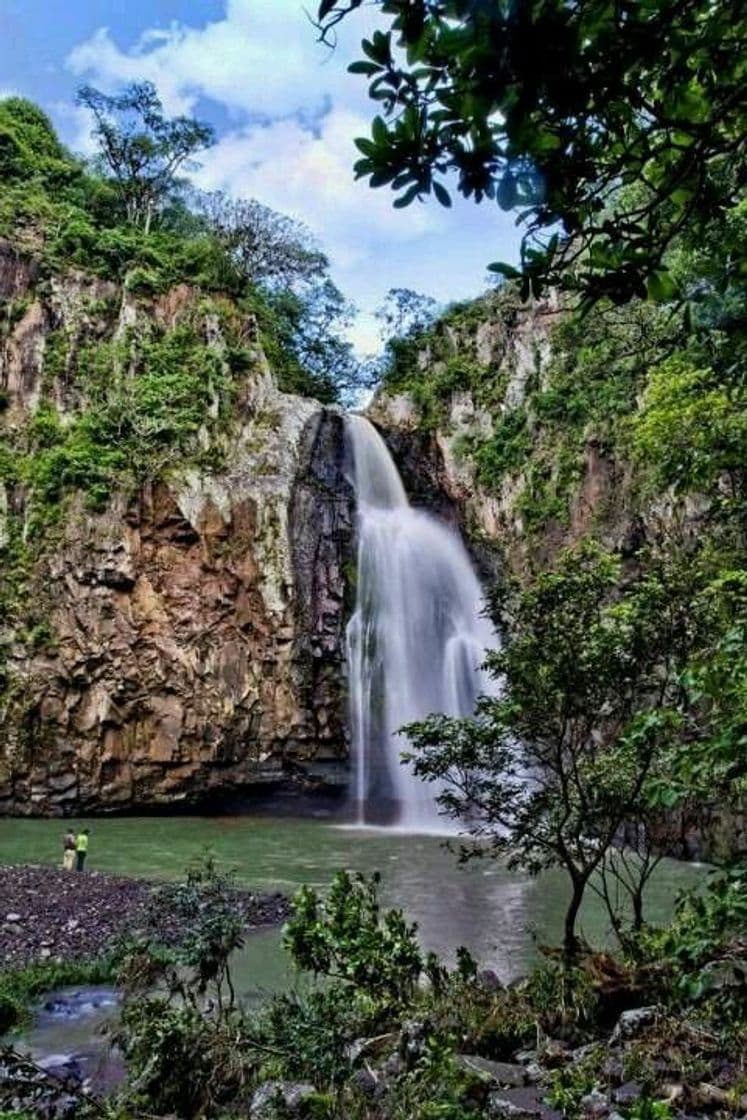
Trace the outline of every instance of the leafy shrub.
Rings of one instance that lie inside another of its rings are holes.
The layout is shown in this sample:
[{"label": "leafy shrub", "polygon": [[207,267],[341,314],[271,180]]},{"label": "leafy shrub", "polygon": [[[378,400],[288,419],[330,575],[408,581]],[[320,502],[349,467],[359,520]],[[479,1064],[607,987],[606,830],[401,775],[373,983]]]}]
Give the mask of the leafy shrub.
[{"label": "leafy shrub", "polygon": [[533,971],[527,982],[525,993],[532,1007],[541,1019],[547,1033],[556,1034],[568,1027],[577,1028],[587,1027],[594,1022],[598,1009],[599,997],[591,976],[584,967],[567,967],[558,961],[548,961]]},{"label": "leafy shrub", "polygon": [[276,1056],[265,1064],[264,1072],[270,1076],[310,1080],[316,1084],[340,1086],[351,1073],[349,1050],[351,1039],[376,1033],[376,1017],[374,1005],[363,997],[351,996],[349,989],[341,984],[303,994],[293,992],[277,996],[260,1012],[256,1027],[260,1039]]},{"label": "leafy shrub", "polygon": [[474,454],[478,479],[482,485],[489,489],[496,489],[507,473],[518,471],[525,463],[532,447],[532,438],[527,426],[527,415],[521,407],[505,413],[495,426],[493,433],[488,440],[477,442]]},{"label": "leafy shrub", "polygon": [[651,471],[651,482],[654,487],[672,486],[681,491],[713,492],[720,476],[727,476],[735,488],[740,485],[747,460],[747,396],[741,387],[729,384],[710,368],[696,368],[688,358],[678,355],[651,372],[640,410],[633,423],[634,450],[637,457]]},{"label": "leafy shrub", "polygon": [[59,143],[50,120],[38,106],[18,96],[0,100],[0,177],[7,181],[19,180],[25,182],[35,179],[41,180],[51,188],[69,185],[82,175],[80,166]]},{"label": "leafy shrub", "polygon": [[312,888],[304,887],[296,895],[293,914],[284,931],[284,943],[298,968],[346,982],[366,995],[395,1003],[405,1001],[412,993],[423,970],[424,961],[416,939],[416,926],[407,924],[400,909],[392,909],[381,913],[377,893],[380,877],[377,873],[369,879],[342,871],[335,876],[328,895],[324,899]]},{"label": "leafy shrub", "polygon": [[[728,870],[713,872],[705,891],[689,890],[678,898],[674,920],[666,929],[644,931],[641,940],[647,959],[668,964],[668,985],[674,975],[674,987],[668,986],[665,991],[679,1003],[699,1001],[705,999],[715,1000],[722,1010],[743,1014],[745,996],[747,992],[747,962],[740,939],[747,925],[747,867],[741,862]],[[736,973],[725,985],[722,980],[723,972],[716,964],[723,959],[728,972],[731,961],[736,967]],[[706,968],[713,961],[717,967]]]}]

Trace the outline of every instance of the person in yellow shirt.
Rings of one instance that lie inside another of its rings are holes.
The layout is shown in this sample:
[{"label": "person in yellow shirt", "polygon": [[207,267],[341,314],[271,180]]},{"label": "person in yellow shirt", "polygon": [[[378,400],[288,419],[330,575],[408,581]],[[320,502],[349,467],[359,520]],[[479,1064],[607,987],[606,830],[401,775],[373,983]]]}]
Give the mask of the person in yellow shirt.
[{"label": "person in yellow shirt", "polygon": [[88,850],[89,836],[89,829],[85,828],[78,833],[76,840],[76,869],[79,873],[83,870]]}]

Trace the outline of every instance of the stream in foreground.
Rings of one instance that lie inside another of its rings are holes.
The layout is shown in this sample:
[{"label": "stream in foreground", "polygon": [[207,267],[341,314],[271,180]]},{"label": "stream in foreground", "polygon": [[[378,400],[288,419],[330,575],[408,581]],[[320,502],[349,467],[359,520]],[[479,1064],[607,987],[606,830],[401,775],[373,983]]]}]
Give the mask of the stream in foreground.
[{"label": "stream in foreground", "polygon": [[[460,866],[438,837],[341,828],[321,820],[237,816],[225,817],[116,818],[74,822],[91,827],[90,869],[153,878],[175,879],[207,849],[213,854],[222,870],[232,870],[241,884],[265,891],[278,889],[290,894],[303,883],[324,888],[339,868],[382,873],[382,893],[385,904],[403,906],[409,919],[418,922],[423,945],[452,960],[455,947],[464,943],[483,966],[493,968],[504,982],[525,972],[538,958],[538,945],[559,942],[566,891],[563,875],[549,872],[534,880],[487,859]],[[251,935],[236,961],[237,991],[252,1002],[295,981],[280,947],[280,930],[270,929]],[[1,820],[0,825],[0,863],[59,864],[64,823],[58,820]],[[110,1006],[96,1006],[95,992],[73,1023],[69,1017],[44,1014],[26,1041],[37,1056],[78,1049],[112,1012]],[[650,921],[667,920],[676,892],[699,881],[703,868],[668,860],[661,864],[650,889],[647,915]],[[600,906],[590,897],[582,914],[582,932],[591,943],[604,944],[608,925]]]}]

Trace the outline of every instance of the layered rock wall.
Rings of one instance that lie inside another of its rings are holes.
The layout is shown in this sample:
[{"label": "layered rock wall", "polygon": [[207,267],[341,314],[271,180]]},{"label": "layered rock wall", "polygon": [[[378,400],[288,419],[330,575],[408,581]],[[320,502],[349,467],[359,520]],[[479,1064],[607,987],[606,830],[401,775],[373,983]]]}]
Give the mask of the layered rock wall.
[{"label": "layered rock wall", "polygon": [[[346,756],[342,651],[345,605],[345,573],[351,547],[352,497],[344,481],[342,417],[310,400],[279,393],[258,344],[252,322],[241,327],[255,360],[240,389],[236,415],[225,435],[219,470],[174,462],[161,476],[113,494],[104,510],[92,513],[80,495],[67,504],[61,525],[22,574],[45,632],[41,642],[28,633],[21,613],[0,620],[4,661],[0,695],[0,813],[36,814],[139,809],[180,802],[195,803],[337,760]],[[96,278],[70,274],[37,285],[34,264],[0,244],[0,288],[7,317],[0,358],[0,384],[5,406],[0,425],[17,446],[41,399],[53,402],[64,425],[81,404],[83,390],[69,374],[76,340],[113,339],[124,330],[175,325],[188,313],[211,346],[222,349],[220,326],[212,312],[202,310],[199,293],[185,286],[149,303]],[[22,526],[29,510],[24,485],[1,488],[1,507]],[[45,358],[54,331],[65,331],[68,358],[52,370]],[[6,548],[6,592],[15,578]]]}]

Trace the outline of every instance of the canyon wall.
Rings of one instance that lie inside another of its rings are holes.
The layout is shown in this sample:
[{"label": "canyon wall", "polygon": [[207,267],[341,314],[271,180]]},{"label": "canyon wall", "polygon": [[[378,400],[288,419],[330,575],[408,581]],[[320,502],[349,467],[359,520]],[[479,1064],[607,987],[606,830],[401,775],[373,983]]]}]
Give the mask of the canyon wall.
[{"label": "canyon wall", "polygon": [[[510,577],[521,587],[529,587],[538,573],[556,565],[563,551],[591,536],[621,558],[623,582],[640,574],[644,546],[667,551],[675,537],[685,549],[713,535],[718,502],[729,496],[729,479],[720,480],[713,493],[681,492],[651,475],[631,445],[634,419],[641,403],[646,377],[646,336],[657,331],[655,308],[632,308],[626,328],[639,351],[631,350],[618,322],[593,315],[568,330],[569,318],[555,295],[525,306],[501,291],[454,309],[414,338],[367,411],[384,435],[401,470],[413,480],[423,503],[452,513],[488,583]],[[732,854],[747,847],[747,815],[744,804],[707,800],[665,817],[660,846],[672,855],[707,859]]]},{"label": "canyon wall", "polygon": [[345,570],[351,548],[353,499],[344,477],[342,419],[336,411],[277,390],[251,317],[205,303],[200,292],[185,285],[153,299],[78,272],[39,278],[36,263],[3,242],[0,247],[0,293],[5,319],[0,349],[1,432],[11,457],[20,463],[42,400],[55,411],[64,432],[91,402],[80,355],[134,333],[164,337],[188,323],[209,354],[227,363],[224,311],[248,358],[247,368],[232,378],[233,413],[220,432],[198,432],[199,457],[169,463],[159,474],[114,488],[94,509],[80,492],[64,499],[64,510],[44,511],[49,523],[33,537],[35,512],[22,471],[0,483],[0,538],[4,616],[0,621],[0,813],[37,814],[137,809],[194,802],[333,764],[346,754],[344,674],[341,655],[345,602]]}]

